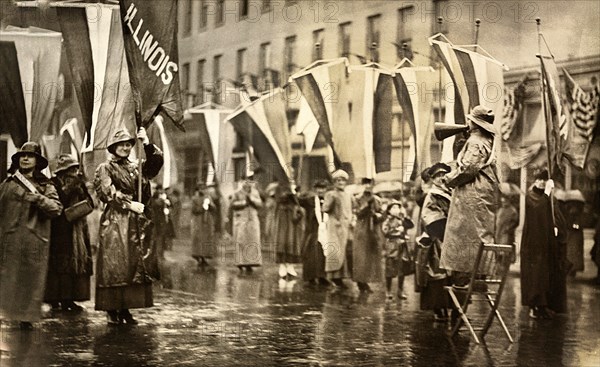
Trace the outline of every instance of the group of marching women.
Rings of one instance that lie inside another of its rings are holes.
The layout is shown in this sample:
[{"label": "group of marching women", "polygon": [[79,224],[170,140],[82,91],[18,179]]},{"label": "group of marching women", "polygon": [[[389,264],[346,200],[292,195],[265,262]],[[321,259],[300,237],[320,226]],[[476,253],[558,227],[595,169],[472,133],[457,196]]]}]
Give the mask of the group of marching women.
[{"label": "group of marching women", "polygon": [[[80,172],[79,163],[69,156],[60,156],[52,180],[41,172],[49,165],[37,143],[27,142],[11,158],[10,175],[0,186],[0,319],[18,321],[22,329],[29,330],[41,316],[43,302],[49,303],[53,308],[65,311],[78,311],[83,308],[74,302],[90,300],[90,280],[93,264],[89,232],[86,218],[93,210],[94,202]],[[108,325],[137,324],[129,309],[153,306],[152,281],[156,277],[158,265],[148,260],[158,258],[150,255],[152,251],[148,238],[151,234],[150,209],[145,205],[150,199],[149,179],[157,175],[163,164],[162,152],[148,140],[145,130],[141,127],[137,136],[143,143],[146,158],[141,167],[128,158],[137,139],[124,130],[119,130],[110,138],[108,149],[112,157],[100,165],[95,172],[94,191],[105,206],[100,221],[96,274],[95,309],[106,311]],[[140,200],[137,195],[139,177],[141,177],[142,194]]]}]

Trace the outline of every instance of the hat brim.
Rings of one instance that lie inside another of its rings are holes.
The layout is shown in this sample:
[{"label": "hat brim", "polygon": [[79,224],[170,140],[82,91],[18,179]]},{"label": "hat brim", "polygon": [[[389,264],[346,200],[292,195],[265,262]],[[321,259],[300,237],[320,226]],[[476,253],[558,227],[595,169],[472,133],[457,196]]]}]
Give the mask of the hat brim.
[{"label": "hat brim", "polygon": [[11,156],[11,160],[15,167],[19,167],[19,159],[21,155],[27,154],[31,154],[35,156],[36,158],[36,168],[41,171],[42,170],[48,167],[48,160],[44,157],[39,154],[34,152],[24,151],[20,151],[15,153]]},{"label": "hat brim", "polygon": [[110,153],[115,154],[116,146],[121,143],[128,142],[129,142],[133,145],[131,146],[135,146],[136,142],[136,139],[134,138],[125,140],[121,141],[118,141],[113,143],[107,147],[107,149]]},{"label": "hat brim", "polygon": [[64,171],[68,170],[68,169],[76,166],[80,166],[79,162],[73,162],[65,166],[61,167],[57,167],[57,168],[54,172],[55,174]]},{"label": "hat brim", "polygon": [[496,134],[497,132],[493,124],[490,123],[481,119],[470,114],[469,114],[465,116],[467,119],[480,127],[485,130],[492,134]]}]

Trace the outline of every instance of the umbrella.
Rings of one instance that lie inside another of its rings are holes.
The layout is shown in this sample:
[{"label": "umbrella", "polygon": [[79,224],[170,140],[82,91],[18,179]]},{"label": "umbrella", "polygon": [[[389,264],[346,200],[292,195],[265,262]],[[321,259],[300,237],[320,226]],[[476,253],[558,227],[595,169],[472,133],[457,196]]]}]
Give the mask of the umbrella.
[{"label": "umbrella", "polygon": [[522,194],[522,192],[518,186],[512,183],[506,182],[504,182],[499,184],[499,189],[502,194],[506,196],[514,196]]}]

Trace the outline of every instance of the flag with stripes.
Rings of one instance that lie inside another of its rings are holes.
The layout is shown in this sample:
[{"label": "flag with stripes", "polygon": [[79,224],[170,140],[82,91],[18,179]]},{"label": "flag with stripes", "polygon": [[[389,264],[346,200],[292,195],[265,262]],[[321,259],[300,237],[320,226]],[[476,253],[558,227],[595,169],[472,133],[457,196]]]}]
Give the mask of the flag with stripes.
[{"label": "flag with stripes", "polygon": [[[90,31],[88,23],[92,19],[94,19],[93,26],[102,19],[88,18],[90,10],[82,7],[58,7],[56,10],[58,19],[61,29],[66,54],[77,99],[80,109],[88,145],[92,136],[91,132],[93,121],[95,89],[94,76],[94,65],[92,53],[92,48],[90,40]],[[111,11],[104,7],[105,10],[98,10],[98,15],[107,14],[109,20]]]},{"label": "flag with stripes", "polygon": [[[475,46],[479,52],[469,50],[465,47],[474,47],[453,45],[443,34],[437,34],[429,38],[429,43],[433,47],[451,78],[455,89],[454,120],[456,124],[466,124],[465,115],[469,113],[474,106],[482,105],[493,110],[496,116],[501,116],[504,102],[503,96],[504,86],[503,70],[507,68],[479,46]],[[496,118],[495,125],[500,125],[500,118]]]},{"label": "flag with stripes", "polygon": [[549,170],[551,175],[557,165],[560,170],[562,170],[563,165],[561,164],[569,133],[569,126],[567,122],[567,117],[564,112],[560,92],[560,80],[556,64],[553,57],[539,55],[541,63],[542,76],[541,80],[542,84],[542,95],[546,125],[547,142],[547,146],[549,158]]},{"label": "flag with stripes", "polygon": [[503,141],[508,141],[522,113],[525,99],[525,87],[528,79],[527,74],[524,79],[519,82],[514,88],[505,88],[504,93],[504,100],[500,130]]},{"label": "flag with stripes", "polygon": [[290,136],[286,112],[286,106],[284,94],[280,87],[264,94],[258,99],[247,104],[242,105],[231,113],[227,118],[231,123],[236,131],[252,149],[254,155],[258,161],[269,182],[274,181],[288,181],[292,179],[291,170],[291,149]]},{"label": "flag with stripes", "polygon": [[149,126],[147,131],[150,142],[160,148],[163,154],[163,158],[164,162],[162,167],[157,176],[153,180],[162,185],[163,188],[167,188],[172,186],[177,183],[177,166],[176,157],[172,148],[172,144],[165,130],[162,116],[157,116],[152,124]]},{"label": "flag with stripes", "polygon": [[[14,42],[18,63],[20,81],[25,89],[21,89],[25,107],[26,119],[18,122],[26,124],[27,134],[27,140],[41,142],[42,137],[52,120],[57,96],[58,88],[52,87],[58,85],[61,54],[62,33],[35,27],[22,28],[9,26],[0,31],[0,41],[7,41]],[[3,99],[2,103],[7,103]]]},{"label": "flag with stripes", "polygon": [[437,75],[432,67],[426,67],[404,66],[404,63],[400,63],[395,70],[394,83],[399,103],[402,109],[402,120],[408,122],[412,136],[410,141],[411,145],[410,154],[405,160],[409,167],[410,176],[404,175],[403,179],[407,178],[414,180],[417,174],[427,167],[431,166],[430,150],[431,138],[433,131],[432,111],[433,105],[433,95],[421,92],[424,91],[434,90],[437,79]]},{"label": "flag with stripes", "polygon": [[319,131],[319,125],[305,97],[301,96],[300,99],[300,105],[297,119],[294,128],[297,135],[302,135],[304,142],[304,147],[305,153],[311,153]]},{"label": "flag with stripes", "polygon": [[597,116],[600,106],[600,96],[598,83],[589,93],[584,91],[575,81],[567,71],[563,68],[566,84],[566,108],[568,112],[569,133],[565,150],[565,156],[570,160],[573,165],[582,169],[584,168],[586,158],[594,135],[594,131],[597,121]]},{"label": "flag with stripes", "polygon": [[333,131],[344,128],[350,118],[348,105],[349,99],[349,92],[347,87],[348,69],[349,64],[346,58],[328,60],[319,60],[292,75],[289,79],[294,82],[310,107],[319,125],[319,130],[332,149],[336,167],[341,167],[341,161],[338,155],[338,145],[344,145],[343,138]]},{"label": "flag with stripes", "polygon": [[[231,114],[232,110],[221,108],[205,108],[201,106],[186,110],[191,116],[191,120],[189,121],[190,131],[198,131],[198,136],[203,157],[199,157],[199,162],[202,173],[199,177],[206,177],[206,183],[217,182],[224,182],[228,180],[227,173],[232,172],[233,168],[227,166],[230,162],[235,143],[233,127],[225,118]],[[204,163],[208,163],[206,175],[204,175],[206,164]]]},{"label": "flag with stripes", "polygon": [[[348,86],[351,104],[350,119],[346,122],[338,120],[333,123],[333,136],[338,139],[336,146],[340,158],[345,162],[350,162],[355,177],[363,177],[372,178],[376,173],[391,171],[392,135],[392,107],[394,95],[393,90],[393,71],[385,68],[376,63],[371,63],[363,65],[351,66]],[[340,87],[345,88],[346,84]]]}]

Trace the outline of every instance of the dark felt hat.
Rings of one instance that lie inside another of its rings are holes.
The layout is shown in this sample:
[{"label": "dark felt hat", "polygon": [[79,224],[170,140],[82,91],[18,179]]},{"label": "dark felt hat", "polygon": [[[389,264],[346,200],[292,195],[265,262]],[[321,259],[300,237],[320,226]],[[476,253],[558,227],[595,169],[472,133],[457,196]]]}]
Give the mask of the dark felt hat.
[{"label": "dark felt hat", "polygon": [[40,171],[44,169],[48,166],[48,162],[46,158],[42,156],[41,151],[41,147],[38,143],[34,142],[25,142],[22,146],[16,153],[12,155],[11,159],[14,167],[19,167],[19,159],[22,155],[27,154],[33,154],[36,158],[36,168]]},{"label": "dark felt hat", "polygon": [[54,172],[57,174],[68,169],[72,167],[79,166],[80,164],[78,161],[71,156],[66,154],[63,154],[59,156],[57,163],[57,167]]},{"label": "dark felt hat", "polygon": [[493,111],[480,105],[476,106],[472,109],[470,114],[466,115],[467,119],[471,121],[483,129],[495,135],[496,131],[493,125],[495,117]]},{"label": "dark felt hat", "polygon": [[450,172],[451,170],[450,166],[441,162],[437,162],[439,163],[436,163],[428,169],[428,174],[430,178],[432,178],[438,174],[441,173],[445,174]]}]

